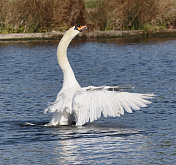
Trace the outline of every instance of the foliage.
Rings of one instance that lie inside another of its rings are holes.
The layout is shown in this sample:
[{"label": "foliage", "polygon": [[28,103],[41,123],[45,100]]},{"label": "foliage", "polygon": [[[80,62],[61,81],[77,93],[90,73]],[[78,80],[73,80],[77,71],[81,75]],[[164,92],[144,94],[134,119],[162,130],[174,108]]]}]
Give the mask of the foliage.
[{"label": "foliage", "polygon": [[3,2],[0,6],[0,11],[1,29],[5,29],[9,32],[43,32],[55,30],[64,30],[73,25],[77,23],[84,23],[84,5],[82,1],[83,0],[13,0],[11,1],[7,0],[2,0]]},{"label": "foliage", "polygon": [[96,0],[85,0],[85,4],[84,2],[85,8],[89,9],[89,8],[93,9],[91,8],[96,8],[98,3],[98,1]]},{"label": "foliage", "polygon": [[128,30],[132,29],[133,30],[142,29],[147,26],[145,25],[147,24],[152,26],[150,27],[157,27],[158,25],[158,28],[167,26],[168,24],[173,26],[173,28],[176,27],[176,1],[174,0],[95,0],[94,3],[97,2],[96,5],[96,9],[95,6],[92,10],[88,9],[87,12],[87,19],[90,24],[95,28],[99,30]]},{"label": "foliage", "polygon": [[61,31],[65,31],[67,28],[76,24],[88,24],[88,30],[131,30],[143,29],[144,31],[151,30],[156,31],[163,28],[176,28],[176,0],[1,0],[0,7],[0,33],[17,33],[36,32]]}]

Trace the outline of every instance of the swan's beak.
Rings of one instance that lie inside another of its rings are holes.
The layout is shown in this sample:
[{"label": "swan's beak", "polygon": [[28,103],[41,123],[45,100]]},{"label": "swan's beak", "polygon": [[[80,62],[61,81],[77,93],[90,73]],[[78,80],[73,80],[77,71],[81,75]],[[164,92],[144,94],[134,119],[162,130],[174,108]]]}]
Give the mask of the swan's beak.
[{"label": "swan's beak", "polygon": [[82,26],[78,27],[78,30],[81,32],[86,29],[87,29],[87,28],[86,24],[85,26]]}]

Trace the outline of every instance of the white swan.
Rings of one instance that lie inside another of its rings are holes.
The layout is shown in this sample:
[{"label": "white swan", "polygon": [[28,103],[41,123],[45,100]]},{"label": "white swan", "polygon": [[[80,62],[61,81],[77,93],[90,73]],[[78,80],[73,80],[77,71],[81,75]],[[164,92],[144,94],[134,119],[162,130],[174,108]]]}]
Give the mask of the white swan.
[{"label": "white swan", "polygon": [[73,38],[79,33],[88,27],[77,25],[68,30],[64,35],[59,44],[57,50],[57,56],[59,64],[63,72],[64,79],[62,88],[60,92],[58,93],[56,101],[49,106],[45,111],[45,113],[48,111],[54,113],[50,121],[46,126],[65,125],[69,125],[76,122],[76,125],[83,125],[88,122],[92,122],[97,119],[101,117],[102,114],[105,117],[110,116],[114,117],[119,116],[124,114],[124,110],[132,114],[132,109],[138,110],[142,107],[146,107],[147,104],[152,103],[146,99],[150,99],[155,95],[151,94],[144,94],[124,92],[120,91],[121,88],[117,86],[106,86],[94,87],[92,86],[81,88],[75,77],[75,76],[67,58],[67,50],[68,46]]}]

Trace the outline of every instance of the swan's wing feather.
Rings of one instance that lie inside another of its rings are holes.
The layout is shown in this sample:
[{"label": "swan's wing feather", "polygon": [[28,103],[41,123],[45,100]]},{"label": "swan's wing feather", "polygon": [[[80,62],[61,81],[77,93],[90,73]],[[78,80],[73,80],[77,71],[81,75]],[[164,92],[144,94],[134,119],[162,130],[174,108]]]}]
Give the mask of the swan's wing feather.
[{"label": "swan's wing feather", "polygon": [[90,121],[91,122],[99,118],[100,118],[102,114],[104,117],[111,116],[113,117],[123,115],[125,110],[126,111],[132,114],[132,109],[137,110],[141,109],[139,108],[142,107],[146,107],[148,103],[149,104],[152,103],[146,99],[150,99],[155,95],[151,94],[140,94],[136,93],[120,92],[111,91],[103,90],[97,90],[83,91],[85,90],[76,92],[73,98],[73,110],[77,115],[77,125],[83,125],[88,122]]},{"label": "swan's wing feather", "polygon": [[[58,112],[63,113],[64,109],[65,110],[67,111],[65,112],[72,113],[72,99],[73,95],[75,92],[76,91],[77,91],[77,87],[73,87],[68,89],[62,90],[58,93],[58,94],[55,102],[49,104],[48,108],[46,109],[45,109],[44,113],[49,112]],[[79,90],[80,88],[80,87],[78,88]]]},{"label": "swan's wing feather", "polygon": [[65,93],[59,93],[55,102],[49,103],[48,108],[44,110],[44,113],[50,112],[54,113],[52,112],[60,112],[62,113],[65,109],[66,108],[68,107],[70,110],[70,106],[69,106],[71,101],[68,98]]},{"label": "swan's wing feather", "polygon": [[97,86],[99,87],[94,86],[90,86],[82,88],[83,90],[90,91],[101,90],[116,91],[120,91],[124,89],[132,89],[135,87],[133,86],[108,86],[104,85],[106,86]]}]

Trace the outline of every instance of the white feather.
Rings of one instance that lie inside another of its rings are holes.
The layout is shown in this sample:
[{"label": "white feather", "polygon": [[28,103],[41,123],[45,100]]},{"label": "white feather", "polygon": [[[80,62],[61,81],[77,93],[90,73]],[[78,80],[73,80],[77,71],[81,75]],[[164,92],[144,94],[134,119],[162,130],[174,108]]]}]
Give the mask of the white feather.
[{"label": "white feather", "polygon": [[[142,107],[146,106],[149,102],[145,100],[141,99],[144,97],[144,94],[131,93],[125,92],[105,91],[106,90],[100,91],[102,90],[98,90],[94,91],[87,91],[77,92],[73,100],[74,106],[72,107],[78,117],[77,125],[82,125],[89,121],[91,122],[101,117],[102,113],[104,117],[111,116],[113,117],[123,115],[125,110],[130,113],[132,113],[132,109],[137,110],[139,110],[141,106]],[[149,94],[148,97],[145,93],[145,98],[149,97],[150,98],[154,95]],[[77,104],[80,107],[84,107],[82,108],[78,108]],[[146,104],[144,104],[144,101],[145,101]],[[81,115],[79,115],[80,113],[81,111]],[[77,108],[74,107],[76,106]]]},{"label": "white feather", "polygon": [[[75,31],[75,27],[71,27],[65,34],[61,40],[58,46],[57,53],[58,62],[63,72],[64,79],[62,88],[57,97],[56,101],[50,104],[48,108],[43,112],[50,112],[54,113],[48,125],[66,125],[71,124],[74,120],[76,123],[76,125],[83,125],[88,122],[92,122],[99,118],[103,115],[105,117],[110,116],[114,117],[124,115],[124,112],[132,113],[132,109],[138,110],[142,107],[145,107],[152,102],[147,100],[150,99],[155,95],[151,94],[147,94],[131,93],[120,91],[126,89],[132,89],[133,87],[106,86],[97,87],[91,86],[81,88],[75,77],[74,73],[68,61],[66,52],[69,44],[74,37],[80,32],[76,30]],[[84,25],[81,29],[85,29]]]}]

